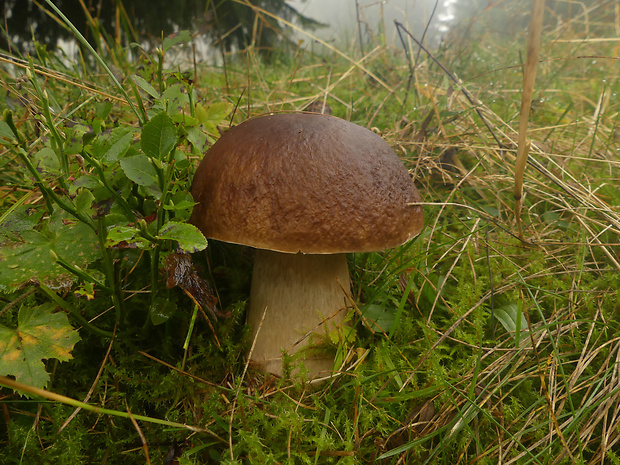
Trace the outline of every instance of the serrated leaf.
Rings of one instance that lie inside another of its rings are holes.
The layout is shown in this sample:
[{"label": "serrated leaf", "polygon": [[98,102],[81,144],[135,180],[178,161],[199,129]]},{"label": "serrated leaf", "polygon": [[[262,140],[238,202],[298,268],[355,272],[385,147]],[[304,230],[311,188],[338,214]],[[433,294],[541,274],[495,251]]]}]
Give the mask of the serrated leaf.
[{"label": "serrated leaf", "polygon": [[120,246],[127,247],[149,248],[150,244],[147,240],[141,237],[139,229],[135,227],[123,226],[114,226],[109,229],[106,238],[106,247],[116,247]]},{"label": "serrated leaf", "polygon": [[195,105],[195,113],[196,117],[204,127],[206,132],[213,134],[217,134],[217,126],[223,122],[234,109],[234,105],[229,102],[217,102],[205,107],[199,104]]},{"label": "serrated leaf", "polygon": [[2,215],[3,218],[0,223],[0,234],[17,233],[34,229],[43,215],[42,211],[40,212],[34,209],[32,205],[22,204],[15,207],[7,214]]},{"label": "serrated leaf", "polygon": [[186,252],[192,253],[203,250],[207,247],[207,241],[203,234],[195,226],[186,223],[168,222],[161,229],[158,238],[166,240],[174,240],[178,242],[179,248]]},{"label": "serrated leaf", "polygon": [[173,149],[177,141],[177,129],[170,117],[164,111],[155,116],[143,127],[141,135],[141,146],[143,151],[146,155],[155,159],[161,159]]},{"label": "serrated leaf", "polygon": [[15,376],[17,381],[34,387],[43,388],[49,380],[49,375],[45,370],[43,360],[53,358],[63,361],[72,359],[71,351],[80,338],[78,333],[71,325],[66,314],[62,312],[54,312],[55,307],[50,302],[37,307],[21,307],[18,316],[18,327],[13,329],[0,325],[0,374]]},{"label": "serrated leaf", "polygon": [[21,235],[22,241],[5,241],[0,248],[0,291],[12,290],[30,281],[43,282],[54,288],[62,287],[73,280],[74,276],[55,263],[51,256],[51,251],[67,262],[83,268],[89,263],[100,258],[97,237],[89,227],[81,223],[65,225],[60,222],[61,227],[56,231],[50,230],[50,235],[45,235],[37,231],[23,231]]},{"label": "serrated leaf", "polygon": [[149,158],[144,155],[140,154],[124,158],[120,162],[121,167],[125,174],[129,179],[137,184],[146,188],[148,193],[156,198],[161,198],[161,190],[158,183],[157,173]]}]

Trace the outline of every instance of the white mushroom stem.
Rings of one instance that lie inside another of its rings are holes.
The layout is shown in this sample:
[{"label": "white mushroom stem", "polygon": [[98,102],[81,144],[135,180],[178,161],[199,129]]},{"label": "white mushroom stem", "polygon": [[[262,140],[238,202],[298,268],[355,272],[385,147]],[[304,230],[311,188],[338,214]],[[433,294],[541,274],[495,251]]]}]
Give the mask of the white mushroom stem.
[{"label": "white mushroom stem", "polygon": [[250,359],[265,371],[282,376],[282,353],[295,354],[302,351],[301,358],[310,378],[332,373],[335,356],[319,347],[329,341],[329,334],[342,327],[350,300],[345,293],[350,293],[350,278],[345,254],[318,255],[290,254],[258,249],[255,258],[248,316],[248,323],[256,340]]}]

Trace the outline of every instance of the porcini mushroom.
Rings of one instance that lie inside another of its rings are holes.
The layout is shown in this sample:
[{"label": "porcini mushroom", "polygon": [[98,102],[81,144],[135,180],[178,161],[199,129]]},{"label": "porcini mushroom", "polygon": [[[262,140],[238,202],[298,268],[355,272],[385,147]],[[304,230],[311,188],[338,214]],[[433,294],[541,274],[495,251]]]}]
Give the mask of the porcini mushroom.
[{"label": "porcini mushroom", "polygon": [[350,284],[346,253],[379,251],[400,245],[418,234],[423,226],[422,206],[409,204],[422,201],[406,168],[388,144],[377,134],[353,123],[327,115],[290,113],[261,116],[246,121],[226,132],[208,151],[196,171],[191,192],[197,204],[190,220],[209,238],[256,248],[247,321],[256,337],[251,359],[265,371],[282,375],[282,352],[295,353],[303,351],[304,364],[312,378],[333,369],[333,355],[311,349],[323,342],[325,336],[342,325],[349,305]]}]

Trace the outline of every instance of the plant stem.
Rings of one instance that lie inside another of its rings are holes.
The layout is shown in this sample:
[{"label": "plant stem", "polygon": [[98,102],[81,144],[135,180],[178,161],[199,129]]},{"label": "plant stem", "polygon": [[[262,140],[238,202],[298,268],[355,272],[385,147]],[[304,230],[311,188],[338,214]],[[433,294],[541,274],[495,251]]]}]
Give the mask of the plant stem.
[{"label": "plant stem", "polygon": [[[50,132],[51,136],[52,149],[58,158],[62,167],[65,176],[70,177],[70,171],[68,159],[64,151],[64,142],[63,138],[58,131],[54,122],[50,109],[49,97],[46,91],[40,87],[37,79],[33,61],[30,56],[29,63],[28,76],[34,88],[41,103],[42,112],[47,124],[46,125]],[[59,177],[58,181],[63,189],[67,189],[64,177]]]},{"label": "plant stem", "polygon": [[128,412],[124,412],[103,408],[89,404],[52,392],[21,383],[6,377],[0,375],[0,385],[5,386],[17,391],[31,395],[42,397],[49,400],[59,402],[99,414],[106,414],[124,418],[131,418],[147,422],[159,424],[172,427],[187,429],[194,432],[207,433],[222,442],[227,442],[210,430],[206,428],[198,427],[141,415],[135,415]]},{"label": "plant stem", "polygon": [[124,302],[122,296],[122,292],[120,284],[120,280],[116,273],[114,263],[109,251],[105,245],[106,237],[106,230],[104,222],[102,218],[99,218],[97,233],[99,241],[99,246],[102,253],[102,257],[109,286],[113,290],[112,295],[114,305],[116,313],[116,324],[120,326],[124,321],[125,317]]},{"label": "plant stem", "polygon": [[97,230],[91,218],[78,211],[58,196],[55,191],[44,184],[44,181],[29,159],[27,153],[19,146],[17,153],[35,179],[35,184],[37,185],[46,201],[46,206],[50,215],[54,210],[51,200],[53,200],[59,207],[67,212],[83,223],[87,225],[95,231]]},{"label": "plant stem", "polygon": [[40,284],[39,287],[53,302],[61,308],[68,311],[70,317],[87,330],[93,333],[107,338],[111,338],[114,336],[113,332],[108,331],[98,328],[90,323],[71,305],[59,296],[52,290],[44,284]]},{"label": "plant stem", "polygon": [[105,176],[105,174],[100,162],[92,157],[83,150],[82,149],[81,154],[95,170],[101,184],[115,199],[123,209],[131,222],[137,222],[137,219],[130,205],[109,183]]}]

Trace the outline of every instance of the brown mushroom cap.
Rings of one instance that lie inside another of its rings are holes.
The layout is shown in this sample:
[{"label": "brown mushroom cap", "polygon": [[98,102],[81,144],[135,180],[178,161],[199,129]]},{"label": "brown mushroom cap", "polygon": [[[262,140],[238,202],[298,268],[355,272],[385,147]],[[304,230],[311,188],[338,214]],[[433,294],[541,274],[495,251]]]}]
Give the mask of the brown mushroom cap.
[{"label": "brown mushroom cap", "polygon": [[317,114],[273,114],[250,119],[229,130],[209,149],[195,174],[191,191],[197,204],[190,219],[208,238],[287,253],[323,254],[379,251],[402,244],[419,233],[424,225],[422,207],[407,204],[422,201],[407,170],[389,145],[379,136],[365,128],[338,118]]}]

